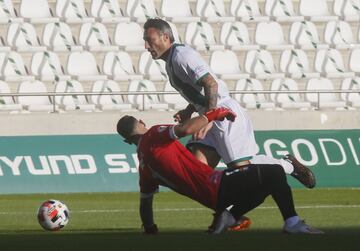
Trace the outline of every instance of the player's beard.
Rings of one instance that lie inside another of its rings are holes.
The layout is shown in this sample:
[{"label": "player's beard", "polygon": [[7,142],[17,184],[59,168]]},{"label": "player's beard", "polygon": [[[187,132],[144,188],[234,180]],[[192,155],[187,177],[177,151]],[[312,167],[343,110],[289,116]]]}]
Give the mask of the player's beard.
[{"label": "player's beard", "polygon": [[156,52],[150,52],[152,57],[154,60],[158,59],[157,54]]}]

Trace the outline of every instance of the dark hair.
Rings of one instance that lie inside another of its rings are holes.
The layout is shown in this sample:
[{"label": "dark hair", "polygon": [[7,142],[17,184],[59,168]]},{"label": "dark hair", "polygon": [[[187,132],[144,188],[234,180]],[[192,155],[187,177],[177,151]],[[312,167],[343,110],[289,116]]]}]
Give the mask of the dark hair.
[{"label": "dark hair", "polygon": [[118,121],[117,126],[117,132],[126,140],[127,140],[132,136],[134,129],[135,123],[136,125],[137,120],[135,117],[127,115],[125,115]]},{"label": "dark hair", "polygon": [[174,38],[172,30],[170,26],[166,21],[159,18],[149,18],[144,24],[143,28],[146,30],[150,28],[154,28],[160,31],[160,33],[164,33],[168,34],[169,38],[171,43],[173,43],[175,39]]}]

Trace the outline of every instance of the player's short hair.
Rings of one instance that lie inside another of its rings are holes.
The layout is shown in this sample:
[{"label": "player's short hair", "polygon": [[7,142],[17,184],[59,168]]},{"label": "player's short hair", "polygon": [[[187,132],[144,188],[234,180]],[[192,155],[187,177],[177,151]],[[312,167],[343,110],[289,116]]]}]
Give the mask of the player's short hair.
[{"label": "player's short hair", "polygon": [[127,115],[126,115],[119,119],[119,120],[117,124],[117,130],[118,134],[122,136],[125,140],[127,143],[131,137],[132,136],[133,136],[135,126],[138,121],[135,117]]},{"label": "player's short hair", "polygon": [[173,43],[175,41],[173,33],[169,23],[162,19],[158,18],[149,18],[144,24],[143,28],[146,30],[150,28],[154,28],[158,30],[159,30],[160,33],[164,33],[168,34],[171,43]]}]

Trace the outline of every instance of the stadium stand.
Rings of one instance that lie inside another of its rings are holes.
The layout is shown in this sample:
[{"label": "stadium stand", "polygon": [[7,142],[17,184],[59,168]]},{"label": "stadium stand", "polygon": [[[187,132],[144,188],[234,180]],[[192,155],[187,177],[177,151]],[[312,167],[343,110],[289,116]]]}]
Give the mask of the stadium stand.
[{"label": "stadium stand", "polygon": [[110,80],[99,80],[95,82],[94,83],[92,87],[92,92],[102,93],[100,95],[92,95],[91,98],[91,102],[99,109],[103,111],[106,110],[113,110],[130,111],[134,110],[131,104],[124,101],[124,97],[121,95],[104,95],[103,93],[120,92],[120,88],[118,84],[114,81]]},{"label": "stadium stand", "polygon": [[[9,96],[1,96],[0,99],[0,111],[4,111],[17,112],[22,110],[22,106],[21,104],[17,104],[15,103],[13,98]],[[9,85],[5,82],[4,81],[0,81],[0,93],[2,94],[11,93],[11,91]]]},{"label": "stadium stand", "polygon": [[226,13],[224,4],[223,0],[198,0],[196,3],[196,12],[199,17],[203,20],[210,23],[222,22],[226,22],[230,21],[231,22],[235,21],[235,17],[234,16],[230,16]]},{"label": "stadium stand", "polygon": [[73,52],[69,54],[66,68],[66,72],[73,77],[80,81],[86,81],[101,80],[106,79],[106,76],[100,74],[100,71],[95,58],[93,54],[88,51],[85,51],[81,52]]},{"label": "stadium stand", "polygon": [[142,1],[134,0],[128,0],[126,6],[126,11],[127,15],[131,18],[132,21],[139,22],[145,22],[147,18],[156,17],[158,16],[153,0]]},{"label": "stadium stand", "polygon": [[310,19],[310,21],[317,22],[324,22],[338,19],[338,17],[336,16],[331,15],[326,0],[318,0],[314,1],[310,0],[300,0],[299,5],[299,11],[300,15]]},{"label": "stadium stand", "polygon": [[[233,51],[229,50],[220,51],[218,50],[219,51],[215,51],[211,54],[210,61],[210,66],[213,71],[220,79],[225,80],[236,80],[242,78],[248,78],[249,74],[242,73],[240,69],[239,62],[236,55]],[[224,62],[228,62],[225,65]]]},{"label": "stadium stand", "polygon": [[255,43],[259,44],[261,47],[266,49],[267,50],[277,50],[292,49],[294,46],[285,42],[284,35],[281,26],[278,22],[259,22],[257,25],[255,33]]},{"label": "stadium stand", "polygon": [[114,34],[114,40],[115,44],[119,46],[121,50],[130,51],[141,51],[145,50],[144,45],[143,36],[142,38],[143,32],[142,28],[138,23],[134,22],[130,22],[128,23],[118,23]]},{"label": "stadium stand", "polygon": [[62,19],[63,20],[67,23],[79,23],[94,22],[95,18],[89,16],[84,4],[84,0],[56,0],[56,5],[55,10],[56,16]]},{"label": "stadium stand", "polygon": [[[169,108],[176,110],[185,109],[188,104],[188,103],[180,94],[176,93],[177,94],[164,94],[163,98],[166,103],[169,104]],[[171,85],[169,81],[168,80],[165,84],[164,88],[164,92],[177,92]]]},{"label": "stadium stand", "polygon": [[26,52],[45,51],[46,47],[40,45],[40,41],[37,35],[34,27],[31,23],[27,23],[23,22],[25,23],[13,23],[9,24],[8,28],[7,37],[7,41],[8,45],[20,52]]},{"label": "stadium stand", "polygon": [[311,72],[307,54],[303,50],[299,49],[292,49],[290,50],[285,50],[281,53],[280,60],[280,70],[286,74],[289,77],[297,79],[305,78],[309,78],[320,77],[320,73],[316,72]]},{"label": "stadium stand", "polygon": [[283,1],[275,0],[267,0],[265,3],[265,8],[264,6],[265,11],[265,15],[270,17],[270,18],[275,20],[277,22],[289,22],[302,21],[304,20],[304,16],[300,16],[295,13],[295,12],[292,1],[290,0],[281,0]]},{"label": "stadium stand", "polygon": [[72,34],[72,32],[68,24],[63,22],[57,22],[55,23],[49,23],[44,27],[43,32],[42,41],[45,46],[47,46],[47,49],[53,51],[57,52],[60,51],[82,51],[82,46],[78,45],[75,38]]},{"label": "stadium stand", "polygon": [[359,20],[360,14],[358,8],[359,5],[360,7],[360,1],[358,0],[334,0],[333,6],[333,10],[334,14],[340,18],[340,19],[351,22],[358,22]]},{"label": "stadium stand", "polygon": [[247,22],[252,22],[269,21],[271,17],[267,16],[263,16],[260,10],[257,0],[250,0],[246,1],[240,0],[231,0],[230,7],[230,11],[231,15],[235,17],[238,21]]},{"label": "stadium stand", "polygon": [[201,51],[208,50],[219,50],[224,49],[224,46],[219,44],[216,42],[213,30],[210,24],[206,22],[201,21],[199,22],[192,22],[187,25],[185,35],[185,43],[186,43]]},{"label": "stadium stand", "polygon": [[171,0],[163,0],[161,4],[161,12],[162,16],[166,17],[167,20],[174,23],[186,23],[200,21],[200,17],[196,16],[193,16],[188,0],[179,0],[175,1]]},{"label": "stadium stand", "polygon": [[132,62],[131,56],[128,53],[124,51],[120,51],[116,52],[112,51],[107,53],[106,54],[103,61],[103,65],[102,69],[103,73],[107,75],[107,77],[112,79],[116,81],[123,81],[135,79],[142,79],[143,77],[142,75],[138,74],[135,73],[135,68]]},{"label": "stadium stand", "polygon": [[307,50],[313,50],[325,48],[328,48],[328,45],[321,43],[319,37],[318,32],[314,23],[309,21],[303,21],[299,22],[293,22],[290,29],[289,38],[290,43],[302,49]]},{"label": "stadium stand", "polygon": [[356,78],[347,78],[343,80],[341,87],[342,90],[354,90],[354,92],[352,93],[342,93],[341,95],[341,99],[346,102],[347,102],[349,106],[354,108],[356,107],[360,107],[360,78],[358,77],[354,77]]},{"label": "stadium stand", "polygon": [[[45,111],[49,112],[53,110],[53,104],[51,104],[49,97],[45,95],[40,95],[38,96],[18,96],[18,103],[23,106],[25,110],[30,112],[37,111]],[[48,91],[45,84],[44,83],[37,80],[35,81],[26,81],[22,82],[19,86],[18,91],[19,94],[26,93],[32,93],[35,95],[38,93],[41,93],[46,94]]]},{"label": "stadium stand", "polygon": [[315,58],[315,70],[321,74],[322,75],[328,78],[342,78],[355,76],[353,72],[347,72],[344,65],[342,57],[339,51],[334,49],[322,49],[317,51]]},{"label": "stadium stand", "polygon": [[221,28],[220,35],[220,42],[228,49],[236,51],[239,50],[251,50],[258,49],[261,47],[258,45],[253,43],[250,39],[248,30],[245,24],[241,22],[224,22]]},{"label": "stadium stand", "polygon": [[11,51],[11,47],[6,45],[5,46],[5,42],[3,38],[1,36],[0,38],[0,52],[7,52]]},{"label": "stadium stand", "polygon": [[337,49],[346,49],[359,48],[359,44],[356,45],[355,42],[352,30],[350,24],[344,21],[331,21],[326,24],[326,25],[324,33],[324,41],[332,47],[336,48]]},{"label": "stadium stand", "polygon": [[298,86],[295,80],[289,78],[285,78],[283,79],[275,79],[271,84],[271,90],[286,91],[296,91],[293,93],[271,93],[270,96],[271,101],[277,104],[280,108],[287,109],[301,109],[305,110],[310,108],[312,103],[305,101],[301,98],[299,93],[295,93],[298,91]]},{"label": "stadium stand", "polygon": [[[93,104],[89,104],[86,99],[85,95],[80,95],[75,94],[71,95],[61,95],[55,96],[55,104],[59,106],[62,109],[66,111],[76,110],[93,111],[95,110],[95,105]],[[78,81],[74,80],[67,80],[65,81],[61,81],[57,82],[55,88],[55,92],[62,93],[80,93],[84,92],[82,84]]]},{"label": "stadium stand", "polygon": [[[235,99],[239,101],[245,108],[252,109],[256,108],[271,109],[275,108],[275,104],[272,102],[267,100],[264,94],[262,93],[258,93],[254,92],[256,93],[244,94],[235,94]],[[260,81],[256,79],[252,79],[249,78],[245,79],[240,79],[236,84],[236,90],[247,91],[262,91],[263,87]]]},{"label": "stadium stand", "polygon": [[30,70],[32,74],[33,75],[38,79],[42,81],[53,81],[66,80],[70,79],[70,76],[66,75],[65,74],[62,66],[61,65],[58,55],[53,52],[48,51],[44,52],[36,52],[32,57]]},{"label": "stadium stand", "polygon": [[[334,107],[338,109],[342,109],[346,106],[345,102],[340,100],[334,93],[322,93],[318,94],[314,93],[306,93],[306,99],[310,102],[315,106],[326,107]],[[308,81],[306,89],[309,90],[334,90],[334,88],[333,84],[330,79],[324,78],[313,78]]]},{"label": "stadium stand", "polygon": [[147,50],[140,55],[139,64],[139,73],[145,77],[146,78],[155,81],[167,80],[167,76],[165,68],[165,62],[161,60],[153,60],[151,55]]},{"label": "stadium stand", "polygon": [[130,103],[138,109],[142,110],[153,109],[160,110],[164,110],[168,109],[168,104],[166,103],[162,103],[160,100],[159,96],[155,94],[142,94],[142,92],[146,92],[157,91],[153,82],[149,80],[132,80],[129,85],[129,87],[128,91],[131,92],[136,92],[139,94],[132,95],[128,95],[128,99]]},{"label": "stadium stand", "polygon": [[279,78],[284,77],[284,73],[277,72],[272,56],[269,51],[263,50],[250,50],[252,51],[248,51],[246,56],[245,63],[245,70],[246,72],[251,74],[251,76],[260,79],[266,79]]},{"label": "stadium stand", "polygon": [[354,49],[356,50],[352,50],[351,53],[349,61],[349,65],[350,71],[354,72],[355,74],[359,74],[360,72],[360,63],[359,65],[360,59],[360,49]]},{"label": "stadium stand", "polygon": [[91,51],[116,51],[118,47],[113,45],[111,41],[106,28],[104,24],[97,22],[95,23],[86,23],[82,24],[80,31],[79,38],[79,43],[88,50]]},{"label": "stadium stand", "polygon": [[[47,0],[34,0],[30,1],[22,0],[20,3],[20,8],[19,12],[21,17],[22,17],[29,22],[33,24],[42,23],[59,22],[59,18],[53,16],[52,10],[50,8]],[[36,8],[33,7],[36,6]]]},{"label": "stadium stand", "polygon": [[168,22],[172,30],[174,38],[175,43],[181,43],[182,41],[181,36],[180,38],[179,33],[175,24],[169,21]]},{"label": "stadium stand", "polygon": [[27,80],[30,81],[35,79],[35,77],[29,74],[28,70],[24,63],[22,56],[17,52],[13,51],[9,52],[1,52],[0,55],[0,59],[1,75],[4,80],[8,82],[16,82],[23,81]]},{"label": "stadium stand", "polygon": [[12,22],[23,22],[23,18],[19,17],[18,16],[13,4],[12,0],[3,0],[1,5],[0,6],[0,23],[3,24],[8,24]]},{"label": "stadium stand", "polygon": [[128,22],[130,21],[130,17],[128,17],[124,16],[123,10],[121,9],[118,1],[116,0],[110,0],[106,1],[100,0],[92,0],[91,3],[90,12],[92,17],[96,18],[97,22],[104,23],[108,24],[113,23],[115,24],[121,22]]},{"label": "stadium stand", "polygon": [[[143,85],[150,91],[173,91],[167,80],[164,61],[154,61],[144,47],[142,24],[150,17],[162,17],[169,21],[174,33],[175,41],[189,44],[200,52],[218,78],[225,81],[231,91],[241,96],[241,90],[260,91],[257,95],[251,97],[252,105],[246,105],[247,109],[309,109],[314,107],[319,94],[275,93],[282,90],[304,91],[309,90],[353,90],[352,93],[322,93],[320,105],[327,109],[359,106],[357,88],[357,76],[360,72],[360,44],[358,23],[360,19],[360,0],[176,0],[36,0],[32,1],[18,0],[2,0],[0,6],[0,42],[0,77],[4,84],[3,92],[16,93],[16,88],[24,82],[42,81],[47,93],[60,81],[72,81],[85,92],[110,91],[142,91],[145,87],[137,88]],[[180,109],[184,102],[172,94],[144,96],[149,104],[142,107],[141,95],[116,95],[93,95],[84,96],[94,106],[84,110],[135,109]],[[4,96],[8,110],[19,111],[19,105],[26,111],[42,109],[29,109],[19,103],[22,98]],[[247,94],[241,99],[244,104],[248,103]],[[256,99],[263,104],[259,106],[253,104]],[[248,78],[254,83],[249,90]],[[58,109],[63,107],[60,102],[55,102]],[[326,104],[325,100],[330,100],[335,106]],[[263,89],[274,93],[260,93]],[[30,96],[34,100],[40,97]]]}]

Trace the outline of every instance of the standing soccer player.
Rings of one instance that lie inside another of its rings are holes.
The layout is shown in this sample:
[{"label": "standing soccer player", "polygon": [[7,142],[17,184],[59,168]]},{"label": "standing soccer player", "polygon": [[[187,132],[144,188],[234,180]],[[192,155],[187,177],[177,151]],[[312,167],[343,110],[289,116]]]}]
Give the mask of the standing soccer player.
[{"label": "standing soccer player", "polygon": [[145,47],[151,54],[153,59],[160,59],[166,61],[166,70],[171,84],[189,103],[186,109],[182,110],[175,114],[175,120],[182,123],[190,119],[192,114],[196,112],[203,114],[211,109],[218,107],[224,107],[230,109],[237,114],[237,119],[233,124],[226,120],[222,121],[216,121],[208,124],[194,135],[194,140],[188,143],[188,147],[197,159],[215,168],[222,157],[228,168],[239,167],[249,164],[278,164],[282,166],[287,174],[291,175],[297,179],[304,185],[309,188],[315,187],[315,177],[311,171],[300,163],[291,155],[284,156],[284,159],[276,159],[272,157],[264,155],[257,155],[258,149],[254,135],[253,127],[251,122],[244,110],[237,101],[230,97],[225,83],[216,78],[208,65],[196,51],[189,46],[175,43],[171,28],[167,22],[161,19],[156,18],[152,19],[148,19],[144,25],[144,32],[143,36],[145,43]]},{"label": "standing soccer player", "polygon": [[[279,208],[285,222],[282,230],[287,233],[297,233],[318,234],[323,232],[306,224],[300,219],[295,210],[291,190],[287,183],[284,171],[279,165],[248,165],[238,168],[231,168],[224,171],[215,170],[195,158],[177,139],[197,132],[211,121],[228,119],[233,122],[236,116],[231,110],[224,108],[215,108],[202,115],[193,118],[179,125],[157,125],[147,129],[144,122],[131,116],[124,116],[118,121],[117,131],[128,143],[137,145],[137,153],[139,161],[140,190],[141,194],[140,201],[140,214],[145,233],[154,234],[159,232],[153,218],[153,194],[157,192],[159,185],[163,185],[204,205],[220,213],[216,219],[211,233],[218,234],[235,225],[239,217],[261,204],[268,195],[272,195]],[[234,209],[230,212],[225,209],[232,204]]]},{"label": "standing soccer player", "polygon": [[238,118],[233,124],[228,121],[216,121],[205,126],[201,131],[196,133],[193,141],[189,142],[188,146],[196,158],[213,167],[216,167],[221,157],[228,167],[242,166],[251,163],[280,164],[288,175],[289,173],[307,187],[311,188],[315,186],[315,180],[314,176],[310,170],[299,163],[293,156],[289,155],[282,159],[276,159],[272,157],[264,155],[257,155],[258,149],[254,135],[253,126],[246,113],[236,100],[231,98],[224,82],[216,78],[208,65],[196,51],[189,46],[175,43],[171,28],[167,22],[158,18],[152,19],[148,19],[144,25],[144,35],[145,47],[151,54],[154,60],[160,59],[166,61],[166,69],[171,85],[190,103],[185,109],[180,111],[175,114],[175,120],[181,123],[191,118],[191,115],[195,112],[202,114],[211,109],[218,107],[225,107],[230,109],[236,113]]}]

